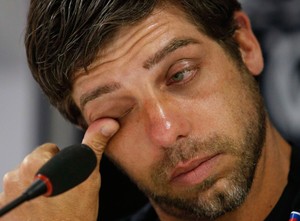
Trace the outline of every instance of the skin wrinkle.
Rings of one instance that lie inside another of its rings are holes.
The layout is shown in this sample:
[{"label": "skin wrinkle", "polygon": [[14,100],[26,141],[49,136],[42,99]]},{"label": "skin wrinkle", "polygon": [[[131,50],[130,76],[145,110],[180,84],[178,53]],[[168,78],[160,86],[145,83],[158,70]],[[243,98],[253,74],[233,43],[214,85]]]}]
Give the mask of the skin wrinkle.
[{"label": "skin wrinkle", "polygon": [[[98,73],[94,73],[75,83],[76,88],[83,88],[87,85],[92,88],[101,83],[115,81],[122,83],[124,90],[118,92],[117,99],[128,96],[134,100],[135,108],[121,121],[121,129],[110,142],[106,149],[106,153],[149,197],[153,205],[160,216],[164,215],[175,220],[207,220],[218,217],[227,212],[235,210],[244,202],[249,192],[265,137],[265,113],[259,93],[257,84],[252,76],[258,73],[250,73],[247,66],[240,66],[225,52],[223,47],[198,31],[193,25],[174,18],[178,13],[165,13],[160,16],[162,23],[160,35],[156,32],[152,33],[142,39],[133,39],[126,44],[135,45],[130,52],[126,51],[123,57],[108,66],[100,67]],[[204,180],[197,184],[184,187],[179,187],[170,183],[169,178],[172,171],[177,164],[191,160],[195,157],[204,157],[219,153],[221,160],[213,166],[214,168]],[[158,51],[170,37],[180,39],[184,37],[197,39],[202,44],[193,44],[181,50],[167,55],[162,61],[149,72],[142,67],[145,56],[153,55],[153,51]],[[178,60],[188,58],[196,60],[192,67],[197,66],[197,76],[182,84],[165,85],[168,68]],[[122,53],[123,48],[117,47],[137,29],[143,31],[142,27],[138,26],[131,29],[119,30],[125,36],[116,43],[112,42],[112,51],[118,50]],[[90,112],[104,101],[98,101],[89,107]],[[166,121],[171,122],[171,128],[166,127]],[[115,53],[107,55],[104,59],[113,57]],[[112,75],[105,73],[110,67]],[[75,99],[81,95],[74,93]],[[144,23],[139,24],[146,28]],[[95,83],[96,78],[99,82]]]},{"label": "skin wrinkle", "polygon": [[[173,39],[162,49],[155,53],[155,54],[145,61],[143,66],[144,68],[149,70],[150,69],[155,65],[159,63],[164,57],[178,49],[182,47],[188,46],[190,44],[196,44],[200,43],[197,40],[193,39]],[[105,94],[111,93],[121,88],[120,84],[115,83],[111,83],[113,84],[105,85],[85,94],[81,96],[80,101],[80,106],[82,110],[84,110],[84,106],[89,102]],[[105,63],[102,63],[101,65],[102,67]],[[117,58],[114,60],[116,60],[121,58]],[[108,62],[105,64],[112,62],[112,61]],[[97,67],[93,67],[94,70]],[[169,125],[170,127],[170,123],[168,123]]]},{"label": "skin wrinkle", "polygon": [[120,84],[114,83],[106,85],[103,86],[100,86],[93,90],[84,94],[80,97],[80,106],[84,113],[84,108],[87,103],[97,98],[102,96],[103,95],[114,92],[119,89],[121,88]]},{"label": "skin wrinkle", "polygon": [[186,46],[190,44],[195,44],[199,43],[197,40],[193,39],[173,39],[164,48],[156,53],[155,54],[154,56],[150,58],[145,61],[143,66],[144,68],[149,70],[150,69],[155,65],[159,63],[163,58],[172,52],[181,47]]},{"label": "skin wrinkle", "polygon": [[[134,32],[125,39],[120,38],[120,33],[116,34],[116,36],[112,39],[122,39],[122,41],[116,45],[114,50],[112,50],[108,47],[104,47],[99,54],[96,59],[95,66],[103,66],[107,64],[111,63],[115,61],[120,60],[128,54],[133,54],[135,53],[134,49],[136,45],[140,44],[140,40],[137,40],[136,42],[135,39],[142,39],[148,37],[150,32],[155,33],[159,36],[162,31],[161,29],[159,28],[165,24],[160,24],[159,26],[156,24],[149,25],[147,28],[147,24],[142,27]],[[128,42],[126,41],[135,41],[135,42],[136,43],[132,45],[124,43],[124,42]],[[126,26],[122,28],[126,33],[126,29],[130,28],[132,26]],[[114,55],[114,58],[110,58],[109,55]],[[120,54],[116,55],[118,52],[119,54],[121,50],[123,54]],[[102,62],[99,64],[96,62],[98,61]],[[151,20],[150,21],[146,21],[146,22],[150,22]],[[103,58],[105,58],[104,62]]]},{"label": "skin wrinkle", "polygon": [[[97,72],[99,67],[103,68],[104,67],[118,60],[120,60],[125,56],[130,53],[134,54],[136,52],[132,52],[132,51],[135,47],[140,41],[140,40],[136,41],[136,43],[130,46],[130,44],[126,44],[125,42],[132,41],[134,41],[134,39],[141,39],[145,37],[147,37],[149,32],[154,32],[158,30],[160,31],[157,32],[162,32],[158,29],[161,27],[156,25],[158,24],[151,24],[153,25],[149,25],[149,27],[145,28],[146,27],[141,27],[128,36],[124,39],[123,38],[125,37],[118,32],[115,35],[110,41],[114,42],[114,39],[122,39],[122,42],[118,42],[113,49],[110,47],[104,45],[104,47],[103,47],[95,58],[93,63],[88,66],[87,71],[84,69],[78,70],[74,75],[74,82],[80,77],[86,75],[90,73]],[[126,33],[126,29],[130,29],[131,26],[123,26],[122,28]],[[115,56],[112,58],[108,57],[111,55]],[[120,54],[121,50],[123,52]],[[150,21],[147,22],[151,22],[151,19]],[[143,32],[140,34],[138,33]],[[145,31],[142,30],[145,29]],[[159,35],[159,33],[156,34]]]},{"label": "skin wrinkle", "polygon": [[[144,215],[143,219],[158,219],[162,221],[259,221],[273,219],[284,220],[289,214],[288,207],[296,206],[291,203],[283,208],[279,208],[291,181],[290,172],[293,168],[292,146],[284,139],[272,124],[264,107],[256,79],[263,70],[263,58],[259,44],[252,31],[250,21],[237,0],[181,0],[177,1],[153,0],[73,0],[30,0],[25,41],[28,60],[33,76],[51,102],[67,119],[86,130],[82,142],[91,147],[97,157],[97,166],[87,180],[66,193],[52,199],[40,198],[24,204],[3,220],[52,220],[96,221],[99,213],[106,215],[105,200],[98,190],[105,191],[106,185],[101,176],[109,175],[112,171],[102,174],[100,163],[104,154],[128,175],[148,197],[152,206],[127,218],[134,219]],[[27,188],[37,168],[60,150],[53,144],[46,144],[39,147],[25,158],[17,168],[4,176],[4,194],[0,194],[0,205],[8,203]],[[185,39],[194,39],[197,43],[186,44]],[[85,69],[82,73],[76,71],[80,69]],[[148,57],[148,66],[144,64]],[[73,82],[74,72],[77,76]]]},{"label": "skin wrinkle", "polygon": [[[220,211],[220,209],[217,205],[227,206],[228,205],[229,207],[220,213],[212,215],[207,212],[206,216],[210,216],[212,219],[216,216],[221,215],[235,207],[234,205],[238,205],[243,202],[250,188],[254,174],[255,168],[261,152],[260,147],[264,144],[265,128],[254,129],[255,125],[259,125],[259,122],[264,122],[264,115],[261,115],[256,123],[248,127],[249,128],[246,132],[246,142],[243,144],[244,148],[240,149],[240,145],[234,141],[227,140],[227,138],[218,137],[213,137],[204,142],[200,142],[196,139],[187,141],[183,143],[179,142],[174,146],[168,148],[164,159],[153,169],[152,178],[156,183],[156,186],[164,187],[168,185],[165,180],[167,175],[165,172],[172,168],[180,162],[194,157],[198,154],[199,150],[210,153],[213,152],[223,152],[229,153],[237,157],[243,155],[243,156],[237,164],[236,169],[240,173],[231,178],[231,182],[243,184],[247,188],[235,188],[238,186],[230,184],[235,190],[228,188],[227,197],[221,194],[215,199],[218,201],[203,201],[200,197],[197,202],[204,207],[211,208],[212,211],[216,210]],[[186,217],[191,216],[189,220],[198,220],[196,216],[190,215],[197,213],[203,215],[204,211],[199,212],[192,210],[197,206],[177,199],[171,199],[171,195],[167,196],[169,191],[166,189],[160,191],[164,192],[165,196],[155,195],[150,191],[140,186],[140,187],[148,196],[161,205],[164,211],[178,217]],[[217,179],[209,178],[202,183],[197,187],[197,191],[205,193],[204,192],[211,188],[215,184]],[[260,100],[256,105],[257,107],[256,114],[264,113],[262,103]],[[181,208],[190,212],[190,214],[178,212],[177,208]],[[230,199],[230,196],[235,199],[235,203],[228,204],[228,198]],[[257,140],[257,144],[253,144],[252,139],[258,136]],[[255,98],[253,88],[248,90],[253,92],[253,100]],[[173,204],[174,208],[172,210],[168,207]],[[253,147],[245,148],[252,143]],[[230,147],[236,147],[231,150]]]}]

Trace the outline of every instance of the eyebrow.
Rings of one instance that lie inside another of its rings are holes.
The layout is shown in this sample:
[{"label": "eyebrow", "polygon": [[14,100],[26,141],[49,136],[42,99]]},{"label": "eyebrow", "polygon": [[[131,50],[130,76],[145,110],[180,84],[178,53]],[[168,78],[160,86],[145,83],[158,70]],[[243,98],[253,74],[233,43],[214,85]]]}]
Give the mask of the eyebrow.
[{"label": "eyebrow", "polygon": [[100,86],[91,91],[84,94],[80,97],[80,106],[82,110],[83,110],[86,104],[91,101],[105,94],[111,93],[121,88],[121,85],[118,83],[114,83],[107,84],[103,86]]},{"label": "eyebrow", "polygon": [[166,46],[157,52],[151,57],[144,62],[143,65],[144,68],[149,70],[150,69],[164,59],[167,55],[180,48],[192,44],[199,44],[199,41],[195,39],[191,38],[183,39],[178,39],[174,38],[176,39],[171,40]]},{"label": "eyebrow", "polygon": [[[160,62],[169,54],[178,49],[186,46],[192,44],[200,44],[197,40],[192,38],[180,39],[175,38],[171,40],[168,44],[149,58],[143,63],[143,67],[148,70]],[[103,95],[111,93],[116,91],[120,89],[121,88],[121,84],[114,82],[101,86],[100,86],[91,91],[84,94],[80,97],[80,106],[82,110],[83,110],[86,104],[91,101]]]}]

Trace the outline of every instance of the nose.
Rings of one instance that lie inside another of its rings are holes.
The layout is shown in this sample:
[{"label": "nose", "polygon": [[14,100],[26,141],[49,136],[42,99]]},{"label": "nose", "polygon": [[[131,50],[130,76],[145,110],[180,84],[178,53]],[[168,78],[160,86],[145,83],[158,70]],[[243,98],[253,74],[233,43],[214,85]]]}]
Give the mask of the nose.
[{"label": "nose", "polygon": [[191,127],[184,110],[180,108],[176,102],[169,99],[158,99],[154,97],[144,102],[144,108],[143,112],[146,116],[143,116],[146,133],[147,133],[151,141],[155,146],[164,147],[168,147],[174,144],[178,140],[187,136],[188,136]]}]

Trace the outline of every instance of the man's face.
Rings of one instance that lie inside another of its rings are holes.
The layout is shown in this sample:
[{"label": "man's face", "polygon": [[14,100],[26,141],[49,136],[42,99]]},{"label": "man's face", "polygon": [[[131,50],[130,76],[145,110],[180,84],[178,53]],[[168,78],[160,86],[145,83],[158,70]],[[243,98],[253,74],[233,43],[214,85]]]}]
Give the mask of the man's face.
[{"label": "man's face", "polygon": [[264,112],[254,79],[245,67],[238,68],[221,46],[200,32],[184,18],[183,13],[176,9],[160,10],[156,9],[150,17],[135,25],[122,28],[101,53],[91,67],[88,75],[80,75],[74,83],[73,97],[89,125],[101,118],[114,118],[119,121],[121,128],[111,140],[105,151],[107,155],[123,170],[127,173],[161,210],[171,215],[194,220],[200,217],[216,217],[239,206],[244,200],[251,185],[257,163],[264,140]]}]

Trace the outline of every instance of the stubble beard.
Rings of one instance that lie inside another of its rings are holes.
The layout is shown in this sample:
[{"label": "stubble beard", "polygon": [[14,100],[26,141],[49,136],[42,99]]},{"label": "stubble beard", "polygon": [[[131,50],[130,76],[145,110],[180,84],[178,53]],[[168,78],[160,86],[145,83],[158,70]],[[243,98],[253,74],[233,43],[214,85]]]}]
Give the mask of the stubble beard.
[{"label": "stubble beard", "polygon": [[[262,99],[259,93],[258,87],[254,79],[249,79],[252,81],[248,87],[255,108],[254,112],[247,116],[242,116],[248,120],[245,121],[243,139],[239,141],[234,140],[230,137],[219,135],[215,135],[204,141],[190,138],[178,143],[167,149],[163,160],[152,168],[151,178],[154,188],[150,188],[137,181],[137,186],[161,209],[168,214],[183,220],[213,220],[225,214],[238,208],[245,200],[251,188],[253,181],[257,165],[264,145],[266,133],[266,115]],[[200,153],[226,153],[235,156],[236,162],[235,167],[229,175],[224,179],[222,188],[213,188],[218,181],[217,177],[212,176],[195,186],[186,189],[180,193],[172,192],[172,188],[168,184],[166,171],[168,171],[180,162],[196,157]]]}]

